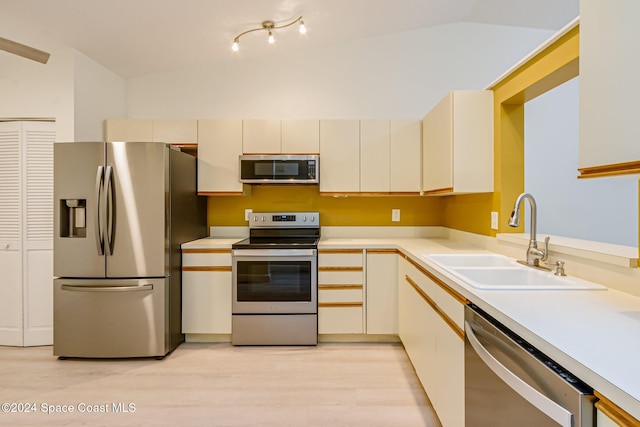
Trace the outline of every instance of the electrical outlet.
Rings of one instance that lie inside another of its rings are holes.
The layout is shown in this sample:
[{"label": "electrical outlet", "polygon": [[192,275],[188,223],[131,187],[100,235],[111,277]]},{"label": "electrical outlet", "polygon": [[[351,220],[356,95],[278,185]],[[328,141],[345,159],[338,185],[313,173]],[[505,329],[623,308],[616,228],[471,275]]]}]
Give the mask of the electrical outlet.
[{"label": "electrical outlet", "polygon": [[252,209],[245,209],[245,221],[249,221],[250,220],[250,216],[252,213]]},{"label": "electrical outlet", "polygon": [[498,222],[498,212],[491,212],[491,229],[496,230],[498,230],[499,227]]},{"label": "electrical outlet", "polygon": [[400,209],[392,209],[392,221],[395,222],[399,222],[400,220]]}]

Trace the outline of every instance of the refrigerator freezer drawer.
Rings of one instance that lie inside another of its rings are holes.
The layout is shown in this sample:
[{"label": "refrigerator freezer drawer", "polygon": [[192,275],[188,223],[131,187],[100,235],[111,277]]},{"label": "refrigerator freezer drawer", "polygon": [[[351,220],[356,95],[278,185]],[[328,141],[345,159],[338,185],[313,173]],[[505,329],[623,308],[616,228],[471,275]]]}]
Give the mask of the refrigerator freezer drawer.
[{"label": "refrigerator freezer drawer", "polygon": [[158,279],[104,279],[100,280],[54,279],[54,355],[64,357],[101,358],[149,357],[162,357],[168,352],[166,342],[165,303],[167,299],[165,292],[168,288],[169,278]]}]

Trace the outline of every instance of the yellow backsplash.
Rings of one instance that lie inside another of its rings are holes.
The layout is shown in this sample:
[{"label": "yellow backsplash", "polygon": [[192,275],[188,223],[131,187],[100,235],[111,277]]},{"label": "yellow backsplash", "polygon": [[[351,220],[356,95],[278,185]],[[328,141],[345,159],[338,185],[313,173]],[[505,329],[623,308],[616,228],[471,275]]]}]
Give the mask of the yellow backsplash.
[{"label": "yellow backsplash", "polygon": [[[318,186],[274,186],[263,185],[247,187],[246,195],[217,195],[208,197],[208,226],[242,226],[247,224],[244,218],[245,209],[251,209],[255,212],[286,211],[318,211],[321,215],[321,225],[326,226],[433,226],[442,225],[442,201],[439,197],[376,195],[369,196],[353,195],[337,197],[329,195],[320,195]],[[391,209],[401,209],[401,222],[391,222]]]}]

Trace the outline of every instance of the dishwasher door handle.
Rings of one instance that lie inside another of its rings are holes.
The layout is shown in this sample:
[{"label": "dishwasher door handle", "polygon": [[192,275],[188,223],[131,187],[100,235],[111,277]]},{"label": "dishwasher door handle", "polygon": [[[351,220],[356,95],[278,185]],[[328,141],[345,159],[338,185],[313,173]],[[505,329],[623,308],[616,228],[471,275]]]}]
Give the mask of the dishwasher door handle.
[{"label": "dishwasher door handle", "polygon": [[572,413],[556,403],[532,387],[512,372],[502,364],[483,346],[475,335],[471,326],[466,320],[465,322],[465,334],[473,349],[489,368],[507,385],[539,410],[559,424],[564,427],[572,427],[573,423],[573,417]]}]

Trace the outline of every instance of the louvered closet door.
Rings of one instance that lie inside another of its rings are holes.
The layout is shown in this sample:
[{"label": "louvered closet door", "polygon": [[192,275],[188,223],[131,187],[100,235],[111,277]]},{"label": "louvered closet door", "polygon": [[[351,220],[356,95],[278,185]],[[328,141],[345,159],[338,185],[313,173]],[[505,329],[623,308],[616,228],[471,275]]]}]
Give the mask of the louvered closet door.
[{"label": "louvered closet door", "polygon": [[22,146],[25,166],[24,173],[23,207],[24,211],[23,238],[23,326],[24,346],[53,344],[53,294],[52,289],[53,281],[53,150],[55,139],[55,122],[23,122]]},{"label": "louvered closet door", "polygon": [[55,139],[55,122],[14,121],[16,122],[0,122],[0,345],[44,345],[52,343],[53,302],[52,294],[53,276],[53,146]]},{"label": "louvered closet door", "polygon": [[0,126],[0,345],[22,345],[22,264],[21,241],[21,160],[20,151],[21,125],[17,122],[2,122]]}]

